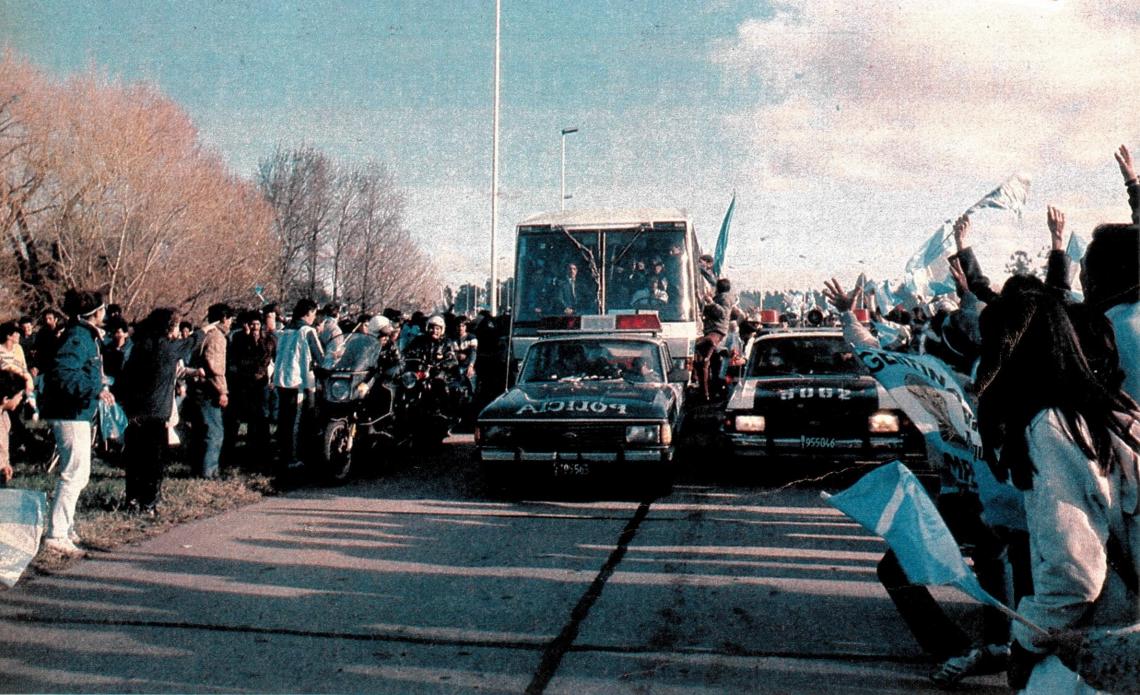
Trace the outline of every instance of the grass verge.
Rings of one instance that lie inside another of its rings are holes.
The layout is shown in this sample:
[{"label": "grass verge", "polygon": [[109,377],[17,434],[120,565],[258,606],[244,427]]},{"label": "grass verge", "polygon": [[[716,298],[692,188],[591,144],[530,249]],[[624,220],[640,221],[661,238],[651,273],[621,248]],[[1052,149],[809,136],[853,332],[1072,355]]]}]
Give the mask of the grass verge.
[{"label": "grass verge", "polygon": [[[106,551],[160,534],[174,526],[198,519],[205,518],[258,501],[264,496],[276,494],[271,478],[261,474],[226,469],[220,479],[210,480],[193,477],[185,464],[173,463],[167,466],[161,498],[154,516],[130,513],[126,508],[124,499],[125,470],[97,459],[93,462],[90,481],[78,501],[76,516],[76,530],[89,550]],[[52,498],[59,472],[46,473],[42,464],[21,463],[14,466],[16,474],[10,486],[43,491]],[[41,548],[28,573],[50,574],[72,565],[79,558],[70,558]]]}]

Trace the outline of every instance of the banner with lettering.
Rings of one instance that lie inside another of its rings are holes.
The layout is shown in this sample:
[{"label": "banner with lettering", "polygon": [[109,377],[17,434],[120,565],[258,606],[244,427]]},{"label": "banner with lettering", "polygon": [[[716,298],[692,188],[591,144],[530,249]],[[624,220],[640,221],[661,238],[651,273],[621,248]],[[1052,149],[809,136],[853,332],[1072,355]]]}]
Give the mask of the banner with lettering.
[{"label": "banner with lettering", "polygon": [[982,501],[986,524],[1024,530],[1025,524],[1021,493],[1010,485],[998,482],[983,459],[981,441],[973,408],[961,388],[944,363],[929,355],[916,355],[866,348],[854,348],[858,357],[924,436],[930,464],[943,473],[944,485],[948,482],[962,490],[977,493]]}]

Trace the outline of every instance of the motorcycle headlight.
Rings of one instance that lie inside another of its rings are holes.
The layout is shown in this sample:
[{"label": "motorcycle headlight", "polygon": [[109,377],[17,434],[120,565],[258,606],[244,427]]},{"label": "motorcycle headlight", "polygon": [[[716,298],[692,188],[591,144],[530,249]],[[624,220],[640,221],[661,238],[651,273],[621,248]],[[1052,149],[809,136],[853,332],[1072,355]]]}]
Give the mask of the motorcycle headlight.
[{"label": "motorcycle headlight", "polygon": [[765,431],[766,425],[766,421],[764,416],[754,415],[736,415],[734,421],[734,429],[739,432],[761,433]]},{"label": "motorcycle headlight", "polygon": [[881,410],[875,412],[870,416],[868,421],[869,431],[872,433],[897,433],[899,430],[899,419],[897,415],[888,411]]},{"label": "motorcycle headlight", "polygon": [[[650,425],[633,425],[627,426],[625,439],[627,444],[668,444],[663,441],[663,428],[669,428],[669,425],[663,425],[654,424]],[[671,442],[671,428],[668,437]]]},{"label": "motorcycle headlight", "polygon": [[404,373],[400,378],[401,384],[404,388],[410,388],[414,387],[417,381],[417,377],[415,373],[409,371]]},{"label": "motorcycle headlight", "polygon": [[327,382],[326,392],[328,400],[337,402],[346,400],[351,396],[352,392],[351,380],[345,379],[334,379]]}]

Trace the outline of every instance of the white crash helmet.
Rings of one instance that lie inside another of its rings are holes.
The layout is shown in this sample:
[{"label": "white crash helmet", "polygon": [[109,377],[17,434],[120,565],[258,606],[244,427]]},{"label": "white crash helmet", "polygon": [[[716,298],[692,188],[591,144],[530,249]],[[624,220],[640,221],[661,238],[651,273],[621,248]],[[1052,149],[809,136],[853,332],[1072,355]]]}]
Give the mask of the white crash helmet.
[{"label": "white crash helmet", "polygon": [[446,328],[445,322],[442,316],[438,315],[434,315],[427,320],[426,325],[428,327],[434,326],[438,326],[442,328]]},{"label": "white crash helmet", "polygon": [[366,328],[368,333],[372,335],[390,335],[393,331],[391,321],[386,317],[382,315],[372,316],[367,323]]}]

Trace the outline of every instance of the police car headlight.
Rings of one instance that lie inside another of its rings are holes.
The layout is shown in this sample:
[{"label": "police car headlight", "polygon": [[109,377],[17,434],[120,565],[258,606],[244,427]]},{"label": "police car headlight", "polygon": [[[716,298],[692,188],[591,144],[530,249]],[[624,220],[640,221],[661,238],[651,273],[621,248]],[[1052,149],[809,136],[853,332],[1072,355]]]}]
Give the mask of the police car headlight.
[{"label": "police car headlight", "polygon": [[510,437],[511,432],[510,427],[499,425],[482,425],[475,428],[475,444],[478,445],[502,443]]},{"label": "police car headlight", "polygon": [[[656,444],[661,443],[662,437],[662,425],[633,425],[627,426],[625,439],[627,444]],[[670,441],[671,439],[671,430],[670,432]]]},{"label": "police car headlight", "polygon": [[347,400],[350,396],[352,392],[352,388],[350,380],[344,379],[335,379],[328,382],[326,391],[328,400],[337,402]]},{"label": "police car headlight", "polygon": [[766,421],[764,416],[756,415],[736,415],[734,422],[734,429],[739,432],[761,433],[765,431],[766,425]]},{"label": "police car headlight", "polygon": [[870,432],[879,434],[892,433],[897,433],[899,430],[899,419],[897,415],[891,412],[881,410],[874,413],[869,417],[868,424]]}]

